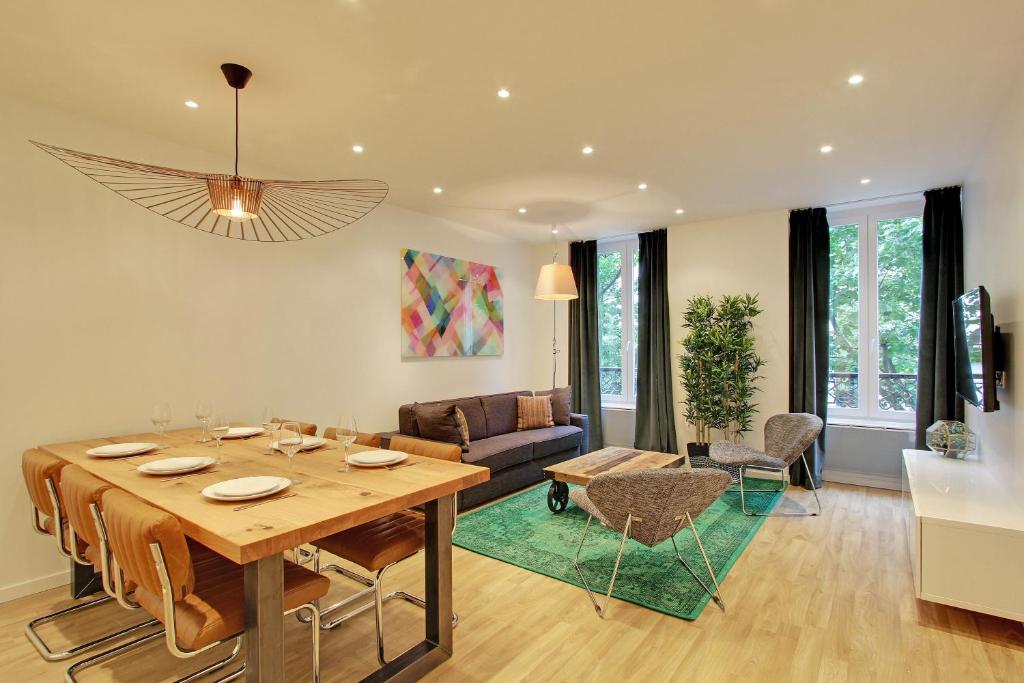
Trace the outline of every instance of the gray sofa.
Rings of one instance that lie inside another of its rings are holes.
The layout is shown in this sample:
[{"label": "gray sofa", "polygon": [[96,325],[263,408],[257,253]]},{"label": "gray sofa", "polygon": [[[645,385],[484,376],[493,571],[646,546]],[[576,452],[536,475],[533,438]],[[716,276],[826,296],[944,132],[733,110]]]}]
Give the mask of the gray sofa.
[{"label": "gray sofa", "polygon": [[[421,405],[455,404],[463,411],[469,430],[470,442],[469,451],[462,454],[463,462],[487,467],[490,471],[490,481],[460,492],[458,501],[460,509],[474,506],[543,480],[543,468],[589,452],[589,438],[588,419],[586,415],[570,413],[570,424],[530,430],[517,431],[517,395],[532,396],[533,391],[514,392],[436,401]],[[416,404],[406,404],[399,407],[399,430],[395,433],[422,438],[416,419]],[[537,392],[538,396],[551,392]]]}]

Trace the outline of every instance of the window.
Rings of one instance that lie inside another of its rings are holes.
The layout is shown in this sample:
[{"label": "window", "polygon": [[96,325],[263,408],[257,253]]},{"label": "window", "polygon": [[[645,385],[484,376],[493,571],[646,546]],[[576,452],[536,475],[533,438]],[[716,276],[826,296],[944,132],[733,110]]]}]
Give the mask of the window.
[{"label": "window", "polygon": [[609,405],[635,406],[636,386],[636,354],[635,333],[638,323],[638,241],[634,238],[600,243],[598,257],[598,305],[600,378],[602,402]]},{"label": "window", "polygon": [[829,313],[829,377],[828,394],[829,414],[840,419],[858,419],[870,422],[913,421],[916,399],[920,292],[922,259],[922,203],[911,204],[891,205],[829,215],[831,264]]}]

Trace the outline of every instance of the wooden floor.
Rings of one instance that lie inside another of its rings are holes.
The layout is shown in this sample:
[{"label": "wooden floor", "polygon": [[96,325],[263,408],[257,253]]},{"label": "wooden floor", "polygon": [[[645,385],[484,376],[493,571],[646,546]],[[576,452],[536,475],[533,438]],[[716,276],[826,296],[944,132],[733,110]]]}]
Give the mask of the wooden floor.
[{"label": "wooden floor", "polygon": [[[605,621],[597,617],[581,589],[455,548],[455,605],[463,621],[455,631],[455,656],[426,679],[436,681],[686,681],[1024,681],[1024,625],[916,600],[913,596],[897,493],[854,486],[828,485],[823,497],[827,511],[822,518],[769,518],[722,585],[728,613],[709,606],[696,622],[688,622],[615,600]],[[21,633],[25,620],[67,603],[65,588],[11,602],[0,607],[0,681],[60,681],[66,664],[42,662]],[[369,611],[322,638],[323,681],[350,681],[364,676],[377,666],[372,648],[373,618]],[[195,662],[173,659],[158,641],[138,654],[84,672],[82,681],[164,681],[189,672]],[[390,657],[422,636],[422,611],[398,600],[385,608]],[[308,627],[289,618],[286,627],[289,681],[309,679]],[[55,641],[87,628],[95,632],[125,618],[123,609],[104,605],[86,620],[45,631]],[[420,589],[421,556],[394,569],[389,588]],[[356,590],[347,580],[336,578],[331,597]],[[793,496],[806,505],[810,494],[799,490]]]}]

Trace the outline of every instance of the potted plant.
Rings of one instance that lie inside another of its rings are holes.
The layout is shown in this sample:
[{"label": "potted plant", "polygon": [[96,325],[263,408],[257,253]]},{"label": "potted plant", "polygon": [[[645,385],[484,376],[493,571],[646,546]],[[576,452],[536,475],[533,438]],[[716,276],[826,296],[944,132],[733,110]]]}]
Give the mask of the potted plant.
[{"label": "potted plant", "polygon": [[707,464],[709,446],[715,429],[720,431],[723,439],[737,441],[750,429],[758,405],[752,401],[759,370],[765,363],[756,353],[752,319],[761,313],[756,295],[724,295],[717,304],[713,297],[706,295],[690,298],[684,316],[684,326],[689,332],[682,341],[683,351],[679,356],[682,386],[686,392],[684,417],[696,430],[696,441],[686,444],[692,464]]}]

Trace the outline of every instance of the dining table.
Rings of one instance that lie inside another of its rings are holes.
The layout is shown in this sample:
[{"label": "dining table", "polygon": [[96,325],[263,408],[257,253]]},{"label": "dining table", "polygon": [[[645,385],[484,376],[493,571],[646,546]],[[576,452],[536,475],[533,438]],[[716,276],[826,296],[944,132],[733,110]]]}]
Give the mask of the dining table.
[{"label": "dining table", "polygon": [[[177,517],[187,536],[243,567],[246,626],[244,631],[245,681],[277,683],[284,680],[283,574],[285,553],[313,541],[414,506],[422,506],[425,517],[425,639],[363,679],[367,681],[404,681],[417,679],[452,656],[452,542],[456,492],[489,480],[488,468],[413,455],[391,467],[345,469],[343,444],[327,439],[322,447],[294,455],[294,474],[301,481],[274,495],[244,505],[207,499],[200,493],[206,486],[229,479],[266,475],[290,477],[289,459],[283,454],[267,454],[271,436],[264,433],[255,437],[200,443],[200,428],[169,430],[162,437],[150,432],[42,445],[41,450],[82,467],[95,476]],[[220,454],[220,462],[198,472],[182,476],[151,476],[136,470],[141,464],[171,457]],[[85,451],[108,443],[157,442],[158,449],[144,454],[118,458],[93,458]],[[371,449],[352,444],[349,454]],[[76,583],[89,578],[73,573]]]}]

